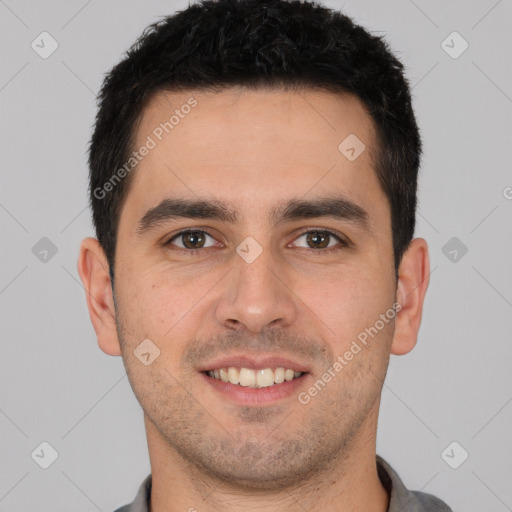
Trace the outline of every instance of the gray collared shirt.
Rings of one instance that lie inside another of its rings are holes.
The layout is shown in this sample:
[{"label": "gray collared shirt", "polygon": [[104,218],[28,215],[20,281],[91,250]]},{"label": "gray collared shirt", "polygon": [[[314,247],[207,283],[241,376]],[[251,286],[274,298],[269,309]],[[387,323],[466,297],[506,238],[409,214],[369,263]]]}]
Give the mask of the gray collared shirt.
[{"label": "gray collared shirt", "polygon": [[[454,512],[445,503],[433,495],[417,491],[411,491],[407,489],[397,474],[383,458],[378,455],[376,455],[378,475],[384,487],[387,491],[390,497],[390,501],[388,512]],[[152,481],[150,473],[146,478],[141,485],[133,502],[118,509],[113,512],[149,512],[149,506]]]}]

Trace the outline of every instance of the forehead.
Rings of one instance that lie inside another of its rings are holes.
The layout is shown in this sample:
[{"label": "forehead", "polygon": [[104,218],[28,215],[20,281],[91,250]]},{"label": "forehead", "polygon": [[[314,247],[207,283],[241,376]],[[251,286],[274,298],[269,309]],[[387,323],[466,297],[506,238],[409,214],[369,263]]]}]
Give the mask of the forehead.
[{"label": "forehead", "polygon": [[[233,87],[217,92],[211,92],[194,90],[175,92],[160,91],[151,98],[143,112],[135,137],[137,143],[143,143],[146,136],[151,135],[160,143],[171,143],[172,139],[179,140],[187,139],[197,148],[207,147],[211,149],[224,147],[230,144],[225,135],[236,136],[237,148],[248,154],[252,136],[269,140],[303,140],[308,143],[306,149],[310,149],[310,145],[318,145],[338,152],[338,142],[351,133],[356,132],[366,145],[367,154],[373,152],[374,126],[362,103],[356,96],[346,93],[335,93],[314,89],[295,91],[276,88],[251,89],[240,87]],[[296,148],[305,157],[306,152]],[[245,138],[246,145],[241,146]]]},{"label": "forehead", "polygon": [[136,151],[145,146],[151,148],[139,162],[133,175],[129,193],[133,207],[147,208],[170,196],[211,196],[231,202],[247,212],[266,204],[270,207],[285,199],[328,194],[338,190],[358,204],[366,203],[371,211],[375,204],[375,194],[385,201],[374,171],[376,146],[374,125],[361,102],[354,96],[309,89],[301,91],[232,88],[221,92],[189,91],[157,93],[148,104],[142,115],[134,138]]}]

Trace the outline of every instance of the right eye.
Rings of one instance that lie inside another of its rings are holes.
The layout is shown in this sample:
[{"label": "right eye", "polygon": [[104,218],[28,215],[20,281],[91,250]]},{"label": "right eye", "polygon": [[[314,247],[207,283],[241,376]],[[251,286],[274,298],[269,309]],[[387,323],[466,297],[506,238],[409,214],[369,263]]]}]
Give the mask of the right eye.
[{"label": "right eye", "polygon": [[[208,246],[204,244],[207,242],[207,238],[211,238],[215,242],[217,241],[209,234],[205,231],[196,229],[188,229],[180,232],[163,244],[167,247],[169,247],[174,245],[180,248],[179,251],[190,252],[196,252],[199,250],[215,246],[215,243]],[[181,244],[176,244],[172,242],[176,240],[180,240]]]}]

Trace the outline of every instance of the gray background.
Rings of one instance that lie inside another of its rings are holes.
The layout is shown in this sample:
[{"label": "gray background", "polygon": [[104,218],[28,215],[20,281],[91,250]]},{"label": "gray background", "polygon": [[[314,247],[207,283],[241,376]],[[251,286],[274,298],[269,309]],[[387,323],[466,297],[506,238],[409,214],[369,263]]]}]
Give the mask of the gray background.
[{"label": "gray background", "polygon": [[[0,511],[110,511],[131,500],[150,469],[141,410],[128,384],[121,358],[106,356],[97,346],[76,268],[80,239],[93,234],[87,202],[86,150],[95,114],[95,96],[104,75],[147,26],[163,15],[188,6],[185,1],[57,0],[50,1],[0,0],[0,83],[1,145],[0,219],[1,231],[0,303],[2,338],[0,365]],[[451,1],[404,0],[323,2],[344,11],[372,31],[385,35],[393,50],[406,65],[425,148],[420,185],[417,236],[426,237],[430,247],[432,273],[418,345],[408,356],[393,356],[383,393],[377,451],[395,467],[408,487],[439,495],[457,511],[512,511],[512,371],[512,268],[512,176],[509,150],[512,140],[512,5],[509,0]],[[43,30],[49,32],[60,47],[44,60],[30,46]],[[59,453],[56,461],[46,470],[35,463],[51,456],[37,447],[45,440]],[[45,236],[58,248],[56,254],[44,253]],[[460,463],[463,448],[470,456],[456,470],[449,466]],[[470,47],[455,59],[465,43],[453,31],[457,31]],[[455,236],[459,247],[445,244]],[[442,451],[455,440],[455,450]],[[463,256],[461,242],[469,250]]]}]

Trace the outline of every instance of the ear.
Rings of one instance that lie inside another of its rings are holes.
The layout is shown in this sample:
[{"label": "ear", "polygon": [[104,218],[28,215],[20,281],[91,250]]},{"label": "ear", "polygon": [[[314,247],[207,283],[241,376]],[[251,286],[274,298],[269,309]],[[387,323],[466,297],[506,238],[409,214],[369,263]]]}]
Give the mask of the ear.
[{"label": "ear", "polygon": [[96,333],[99,347],[106,353],[110,355],[121,355],[121,350],[118,338],[115,317],[115,308],[107,258],[97,239],[89,237],[83,240],[81,244],[77,268],[85,290],[90,318]]},{"label": "ear", "polygon": [[425,240],[421,238],[414,238],[404,254],[399,267],[399,278],[397,286],[397,302],[402,305],[395,319],[395,330],[390,352],[395,355],[402,355],[411,351],[416,344],[421,321],[424,299],[429,283],[430,266],[428,250],[428,246]]}]

